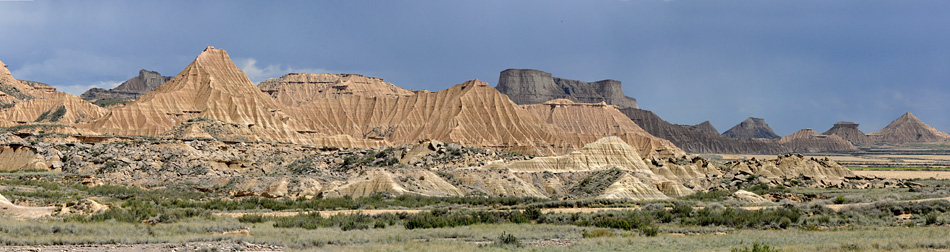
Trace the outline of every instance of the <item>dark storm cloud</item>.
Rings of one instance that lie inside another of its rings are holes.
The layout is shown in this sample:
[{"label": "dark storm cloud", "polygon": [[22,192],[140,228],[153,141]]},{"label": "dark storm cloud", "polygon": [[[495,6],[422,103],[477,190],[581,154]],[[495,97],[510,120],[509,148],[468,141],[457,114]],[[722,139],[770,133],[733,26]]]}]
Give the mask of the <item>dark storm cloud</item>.
[{"label": "dark storm cloud", "polygon": [[862,123],[861,130],[873,133],[908,110],[942,131],[950,130],[948,74],[950,67],[950,35],[945,27],[950,21],[950,2],[939,1],[674,1],[412,1],[340,2],[280,1],[62,1],[0,2],[0,56],[18,78],[44,81],[76,94],[91,86],[109,86],[133,76],[141,67],[170,75],[178,74],[206,45],[227,49],[233,59],[256,82],[288,72],[349,72],[378,76],[405,88],[437,90],[475,78],[494,84],[500,71],[507,68],[536,68],[560,77],[592,81],[610,78],[623,81],[626,92],[639,100],[642,108],[652,110],[673,123],[694,124],[709,119],[722,131],[750,116],[762,117],[783,136],[803,127],[823,131],[840,119]]}]

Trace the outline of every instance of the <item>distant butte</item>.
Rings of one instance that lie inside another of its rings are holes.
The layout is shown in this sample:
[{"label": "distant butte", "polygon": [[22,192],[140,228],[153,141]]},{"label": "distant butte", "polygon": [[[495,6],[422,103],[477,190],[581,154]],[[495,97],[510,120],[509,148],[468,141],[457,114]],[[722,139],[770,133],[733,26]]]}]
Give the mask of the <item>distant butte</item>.
[{"label": "distant butte", "polygon": [[496,90],[508,96],[511,100],[520,105],[529,104],[537,104],[556,99],[566,99],[577,102],[586,103],[595,103],[604,102],[611,105],[615,105],[619,108],[637,108],[637,100],[624,95],[620,81],[608,79],[590,83],[581,81],[557,78],[546,72],[530,69],[508,69],[501,72]]}]

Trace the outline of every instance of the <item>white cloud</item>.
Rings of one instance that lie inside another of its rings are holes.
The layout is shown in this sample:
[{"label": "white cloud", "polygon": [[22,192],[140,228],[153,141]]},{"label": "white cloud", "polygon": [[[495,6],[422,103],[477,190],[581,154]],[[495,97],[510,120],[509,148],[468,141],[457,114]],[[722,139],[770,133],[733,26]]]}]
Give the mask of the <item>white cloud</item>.
[{"label": "white cloud", "polygon": [[54,53],[53,57],[38,63],[29,63],[19,67],[13,66],[13,75],[20,79],[34,80],[39,79],[71,79],[77,76],[85,76],[91,74],[103,75],[124,74],[120,71],[126,67],[125,61],[114,57],[99,55],[81,51],[69,50],[59,50]]},{"label": "white cloud", "polygon": [[57,90],[75,95],[80,95],[86,91],[92,88],[98,88],[109,89],[114,88],[123,82],[106,81],[102,81],[91,84],[87,85],[63,85],[57,86]]},{"label": "white cloud", "polygon": [[257,60],[253,58],[249,58],[245,59],[240,59],[236,60],[237,66],[242,69],[252,82],[258,83],[269,78],[276,78],[289,73],[329,73],[329,70],[321,68],[295,68],[291,66],[273,65],[268,65],[265,67],[261,67],[257,66]]}]

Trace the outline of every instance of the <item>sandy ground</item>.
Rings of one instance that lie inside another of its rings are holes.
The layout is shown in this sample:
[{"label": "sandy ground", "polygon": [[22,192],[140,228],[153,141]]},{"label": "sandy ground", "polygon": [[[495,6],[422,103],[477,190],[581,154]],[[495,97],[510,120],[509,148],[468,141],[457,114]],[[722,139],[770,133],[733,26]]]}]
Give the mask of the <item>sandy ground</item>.
[{"label": "sandy ground", "polygon": [[864,176],[874,176],[882,178],[905,179],[909,179],[920,178],[924,179],[928,178],[945,179],[950,179],[950,171],[912,171],[896,170],[892,171],[882,170],[853,170],[851,171],[857,175]]},{"label": "sandy ground", "polygon": [[33,219],[51,215],[56,209],[56,207],[35,207],[19,206],[14,204],[0,194],[0,213],[8,214],[13,216],[14,218]]}]

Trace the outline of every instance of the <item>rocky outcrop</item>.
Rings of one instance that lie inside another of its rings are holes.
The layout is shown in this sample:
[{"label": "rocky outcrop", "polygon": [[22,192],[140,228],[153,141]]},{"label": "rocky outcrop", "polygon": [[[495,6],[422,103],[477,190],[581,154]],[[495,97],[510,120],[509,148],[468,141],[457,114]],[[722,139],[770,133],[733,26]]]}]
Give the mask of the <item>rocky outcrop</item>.
[{"label": "rocky outcrop", "polygon": [[867,135],[876,143],[891,144],[897,144],[927,142],[937,142],[950,140],[950,134],[938,130],[926,124],[909,112],[903,115],[879,131]]},{"label": "rocky outcrop", "polygon": [[562,156],[539,157],[530,160],[518,161],[503,166],[509,169],[516,172],[559,172],[582,171],[590,171],[616,169],[635,171],[650,170],[635,149],[618,137],[606,137],[586,145],[578,150]]},{"label": "rocky outcrop", "polygon": [[844,139],[834,135],[825,135],[819,134],[812,129],[802,129],[790,135],[780,138],[778,142],[789,148],[790,152],[803,153],[826,151],[831,151],[854,150],[856,149],[851,143]]},{"label": "rocky outcrop", "polygon": [[772,179],[776,178],[791,179],[801,179],[826,184],[840,184],[844,180],[850,178],[856,178],[857,176],[845,167],[827,158],[822,159],[806,158],[799,154],[788,154],[779,156],[775,159],[765,160],[752,159],[739,161],[730,162],[724,165],[726,176],[730,177],[746,175],[754,175]]},{"label": "rocky outcrop", "polygon": [[769,126],[762,118],[750,117],[723,133],[721,135],[732,138],[758,138],[773,139],[780,138]]},{"label": "rocky outcrop", "polygon": [[80,97],[87,98],[100,98],[123,99],[136,99],[145,94],[153,90],[164,83],[170,80],[173,77],[163,76],[157,72],[142,69],[137,76],[129,79],[112,89],[93,88],[83,93]]},{"label": "rocky outcrop", "polygon": [[44,157],[38,154],[31,148],[16,145],[11,146],[0,146],[0,171],[10,171],[33,170],[49,170],[49,165]]},{"label": "rocky outcrop", "polygon": [[832,135],[840,137],[848,141],[856,146],[865,146],[873,144],[870,138],[866,134],[859,130],[857,123],[851,122],[846,122],[842,121],[834,124],[834,126],[822,134],[825,135]]},{"label": "rocky outcrop", "polygon": [[333,97],[341,95],[354,95],[364,97],[395,97],[412,95],[414,92],[401,88],[376,77],[371,77],[355,74],[334,74],[324,73],[320,74],[302,73],[291,73],[278,78],[268,79],[258,84],[259,88],[284,105],[295,106],[312,101],[316,97]]},{"label": "rocky outcrop", "polygon": [[[518,173],[562,173],[593,172],[586,181],[571,186],[583,188],[572,191],[583,191],[594,194],[599,198],[624,198],[642,200],[661,199],[693,192],[681,184],[663,176],[655,174],[634,148],[618,137],[605,137],[586,145],[579,150],[562,156],[540,157],[528,160],[507,163],[499,162],[493,162],[482,169],[504,169]],[[594,179],[599,171],[607,171],[616,170],[608,176]],[[698,174],[698,177],[705,177],[706,171],[687,171],[680,174]],[[610,182],[605,187],[591,186],[595,182]],[[612,181],[607,181],[607,177],[611,177]],[[668,192],[673,195],[667,195],[663,193]]]},{"label": "rocky outcrop", "polygon": [[508,69],[501,72],[498,84],[495,89],[508,96],[514,102],[518,104],[537,104],[556,99],[566,99],[577,102],[588,103],[597,103],[602,102],[622,108],[637,108],[637,104],[635,99],[624,95],[620,82],[615,80],[604,80],[590,83],[574,80],[555,78],[549,73],[537,70],[527,69]]}]

